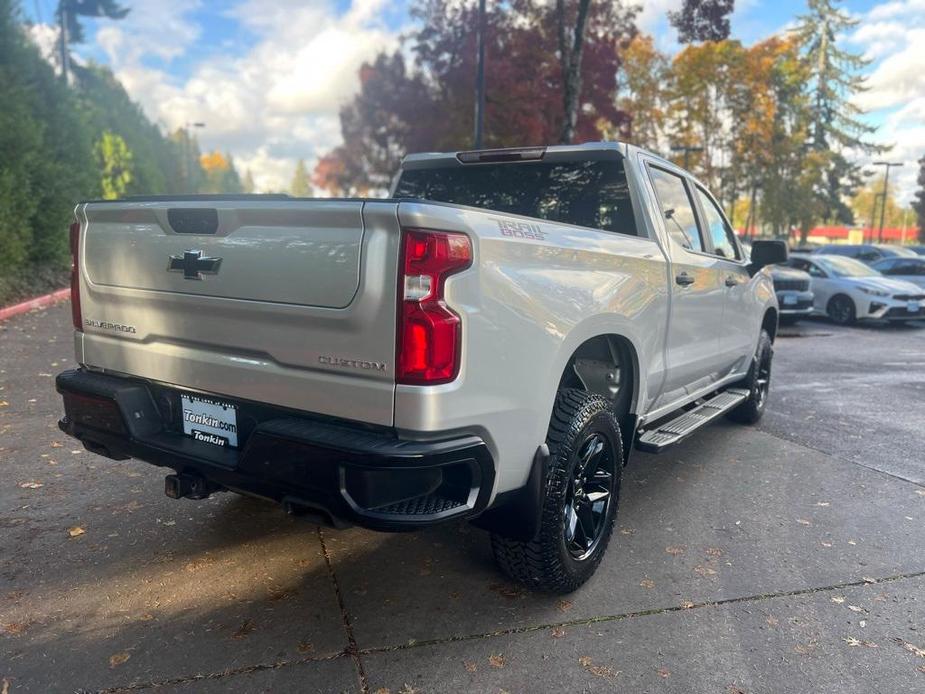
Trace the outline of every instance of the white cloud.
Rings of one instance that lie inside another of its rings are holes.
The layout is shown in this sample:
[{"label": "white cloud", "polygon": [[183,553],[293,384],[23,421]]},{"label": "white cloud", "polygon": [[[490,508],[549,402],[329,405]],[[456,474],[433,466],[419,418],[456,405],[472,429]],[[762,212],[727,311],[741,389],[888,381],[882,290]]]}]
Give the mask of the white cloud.
[{"label": "white cloud", "polygon": [[925,0],[892,0],[875,6],[860,18],[860,23],[847,39],[874,62],[866,83],[868,90],[856,97],[855,102],[883,124],[875,135],[877,141],[893,145],[891,150],[874,158],[905,162],[904,166],[891,173],[891,180],[895,180],[897,194],[903,203],[909,203],[916,188],[917,161],[925,152]]},{"label": "white cloud", "polygon": [[186,79],[176,80],[167,70],[149,67],[144,60],[154,58],[169,62],[183,55],[202,33],[191,18],[190,4],[179,0],[148,0],[136,2],[128,19],[102,27],[97,33],[97,41],[106,51],[117,76],[150,117],[172,130],[190,121],[204,121],[207,127],[197,133],[204,147],[232,152],[240,170],[250,169],[260,190],[286,190],[297,160],[304,157],[310,164],[321,154],[340,143],[338,110],[358,89],[357,71],[362,63],[397,43],[397,34],[379,21],[386,0],[355,0],[346,12],[338,13],[332,2],[306,3],[293,0],[245,0],[226,14],[256,37],[252,45],[226,47],[196,63]]}]

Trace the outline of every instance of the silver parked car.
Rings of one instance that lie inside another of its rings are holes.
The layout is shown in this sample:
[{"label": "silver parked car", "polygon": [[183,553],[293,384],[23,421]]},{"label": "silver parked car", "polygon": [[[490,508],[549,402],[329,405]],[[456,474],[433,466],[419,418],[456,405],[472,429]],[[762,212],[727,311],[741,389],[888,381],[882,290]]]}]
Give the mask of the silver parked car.
[{"label": "silver parked car", "polygon": [[790,257],[786,265],[805,271],[812,277],[812,290],[814,294],[814,313],[827,315],[834,322],[840,324],[850,324],[863,319],[882,319],[894,321],[925,320],[925,291],[916,285],[902,280],[885,277],[864,263],[845,256],[813,254]]},{"label": "silver parked car", "polygon": [[886,258],[871,264],[873,268],[885,276],[915,284],[920,287],[925,288],[925,257],[904,257]]}]

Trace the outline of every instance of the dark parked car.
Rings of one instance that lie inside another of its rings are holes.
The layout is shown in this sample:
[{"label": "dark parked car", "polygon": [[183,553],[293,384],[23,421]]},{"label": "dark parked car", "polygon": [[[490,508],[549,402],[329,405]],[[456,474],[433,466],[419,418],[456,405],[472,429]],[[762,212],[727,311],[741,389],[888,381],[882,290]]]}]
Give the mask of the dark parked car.
[{"label": "dark parked car", "polygon": [[925,257],[918,256],[914,257],[903,257],[885,258],[870,264],[873,268],[885,276],[910,282],[919,286],[925,288]]},{"label": "dark parked car", "polygon": [[839,255],[853,258],[869,264],[886,257],[912,257],[916,255],[915,251],[905,247],[886,244],[829,244],[813,250],[813,254]]},{"label": "dark parked car", "polygon": [[925,256],[925,245],[913,245],[905,247],[913,251],[920,256]]},{"label": "dark parked car", "polygon": [[780,266],[771,267],[771,274],[779,306],[779,320],[781,324],[792,324],[812,314],[814,295],[810,288],[811,278],[807,272],[790,267]]}]

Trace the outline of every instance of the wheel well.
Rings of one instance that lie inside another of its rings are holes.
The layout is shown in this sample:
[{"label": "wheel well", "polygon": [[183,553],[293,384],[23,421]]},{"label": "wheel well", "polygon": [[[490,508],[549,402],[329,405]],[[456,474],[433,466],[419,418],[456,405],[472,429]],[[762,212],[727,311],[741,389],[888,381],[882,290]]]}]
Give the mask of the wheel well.
[{"label": "wheel well", "polygon": [[621,417],[629,412],[636,400],[636,389],[638,381],[638,357],[630,341],[620,335],[608,334],[594,337],[581,344],[571,356],[560,378],[559,388],[577,388],[601,395],[614,402],[617,417]]},{"label": "wheel well", "polygon": [[773,308],[769,308],[764,315],[762,322],[762,329],[768,332],[769,335],[772,342],[775,340],[778,328],[778,312]]}]

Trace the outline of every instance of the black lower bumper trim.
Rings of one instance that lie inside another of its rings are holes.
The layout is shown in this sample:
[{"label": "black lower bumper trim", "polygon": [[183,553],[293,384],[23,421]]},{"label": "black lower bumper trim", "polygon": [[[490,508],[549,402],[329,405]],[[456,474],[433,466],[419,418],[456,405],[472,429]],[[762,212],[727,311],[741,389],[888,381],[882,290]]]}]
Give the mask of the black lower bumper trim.
[{"label": "black lower bumper trim", "polygon": [[494,480],[494,464],[487,446],[478,436],[466,435],[439,441],[400,440],[391,429],[369,429],[350,423],[315,420],[308,415],[215,395],[247,412],[252,425],[239,440],[240,450],[219,447],[184,435],[176,412],[165,404],[164,385],[81,370],[66,371],[56,378],[57,390],[64,397],[65,416],[58,425],[64,432],[81,440],[89,450],[116,459],[133,458],[175,470],[178,474],[203,478],[216,487],[268,498],[289,506],[323,511],[339,524],[350,523],[380,530],[403,530],[476,515],[486,508]]}]

